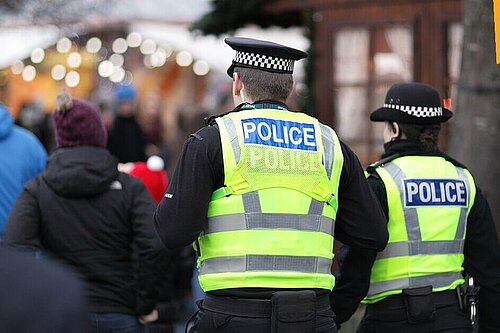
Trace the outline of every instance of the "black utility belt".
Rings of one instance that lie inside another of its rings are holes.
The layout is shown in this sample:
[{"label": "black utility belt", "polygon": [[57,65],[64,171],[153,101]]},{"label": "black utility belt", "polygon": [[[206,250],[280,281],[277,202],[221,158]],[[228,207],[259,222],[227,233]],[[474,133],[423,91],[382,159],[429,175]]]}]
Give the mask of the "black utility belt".
[{"label": "black utility belt", "polygon": [[275,292],[270,299],[247,299],[216,296],[207,294],[200,307],[201,309],[225,314],[234,316],[250,318],[269,318],[271,323],[271,333],[312,333],[316,332],[316,314],[329,312],[333,317],[333,313],[331,309],[328,294],[317,296],[315,292],[311,290],[302,290],[300,291],[283,291]]},{"label": "black utility belt", "polygon": [[397,321],[406,319],[411,324],[417,324],[423,322],[428,322],[434,320],[436,308],[448,305],[459,305],[459,295],[456,289],[437,292],[432,292],[432,286],[427,286],[418,288],[404,289],[401,294],[391,295],[380,301],[367,306],[366,315],[368,317],[378,318],[382,317],[389,321]]},{"label": "black utility belt", "polygon": [[[211,311],[230,315],[239,316],[259,318],[270,318],[272,313],[272,308],[273,298],[276,300],[280,293],[288,293],[286,292],[276,292],[271,299],[251,299],[231,297],[219,296],[208,294],[207,293],[202,303],[202,308]],[[330,305],[329,294],[317,295],[313,291],[309,291],[314,294],[316,310],[320,310],[331,309]],[[313,296],[311,293],[310,297],[312,300]],[[292,293],[299,293],[297,292],[289,292]]]}]

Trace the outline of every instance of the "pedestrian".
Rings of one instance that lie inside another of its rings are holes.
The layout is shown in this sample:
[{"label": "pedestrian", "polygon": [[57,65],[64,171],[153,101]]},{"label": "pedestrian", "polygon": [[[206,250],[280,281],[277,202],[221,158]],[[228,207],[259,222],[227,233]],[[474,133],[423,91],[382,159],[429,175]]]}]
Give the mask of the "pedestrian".
[{"label": "pedestrian", "polygon": [[[314,118],[302,113],[290,111],[285,103],[293,88],[293,62],[308,55],[299,50],[271,42],[233,36],[224,41],[237,52],[227,74],[233,79],[232,93],[236,108],[229,112],[207,120],[208,126],[191,135],[185,143],[170,185],[155,214],[155,227],[167,248],[177,248],[194,242],[198,254],[199,282],[207,296],[199,304],[199,310],[187,325],[190,332],[270,332],[336,332],[334,313],[330,307],[329,294],[336,282],[332,272],[334,225],[336,238],[352,246],[379,251],[384,248],[388,236],[382,211],[369,188],[356,155],[338,139],[334,131]],[[352,289],[353,297],[363,298],[363,292]]]},{"label": "pedestrian", "polygon": [[4,333],[90,333],[90,327],[88,317],[88,306],[84,296],[83,285],[73,273],[52,260],[36,260],[34,256],[24,252],[0,245],[0,283],[3,287],[0,291],[0,331]]},{"label": "pedestrian", "polygon": [[[186,247],[173,250],[164,249],[165,253],[162,258],[156,265],[156,272],[159,276],[157,287],[158,293],[158,302],[156,306],[158,313],[158,320],[152,323],[147,325],[147,333],[168,333],[175,331],[175,327],[180,318],[186,311],[186,300],[190,295],[190,285],[193,269],[195,265],[194,251],[191,245]],[[157,204],[161,201],[167,189],[168,183],[168,178],[163,159],[158,156],[154,155],[148,158],[147,163],[142,162],[119,164],[118,169],[142,180],[148,190]],[[190,316],[189,312],[186,319]]]},{"label": "pedestrian", "polygon": [[466,167],[440,151],[438,147],[438,138],[441,124],[452,118],[452,112],[442,106],[439,94],[432,86],[421,83],[403,83],[392,86],[387,93],[384,105],[369,116],[372,121],[385,122],[384,133],[384,152],[381,160],[368,167],[368,181],[379,199],[388,219],[389,242],[385,250],[377,254],[372,270],[368,294],[365,300],[368,305],[358,332],[471,332],[470,303],[458,296],[464,281],[464,271],[473,277],[479,287],[479,332],[500,332],[500,250],[493,220],[488,203],[477,187],[474,178]]},{"label": "pedestrian", "polygon": [[57,147],[50,156],[45,170],[27,184],[16,202],[8,219],[5,236],[5,243],[34,248],[46,255],[52,256],[79,273],[86,284],[87,297],[89,301],[93,327],[100,333],[114,332],[118,329],[128,328],[128,332],[142,332],[142,324],[156,319],[154,277],[155,261],[161,248],[161,241],[156,236],[152,221],[155,205],[151,196],[141,181],[117,170],[117,160],[106,150],[107,134],[96,107],[85,101],[62,94],[58,96],[58,104],[53,116]]},{"label": "pedestrian", "polygon": [[146,162],[146,141],[144,133],[136,118],[137,106],[137,93],[135,87],[131,85],[122,85],[116,86],[115,93],[116,106],[115,111],[115,118],[109,132],[109,138],[108,147],[110,152],[117,157],[120,163],[135,162],[139,161]]},{"label": "pedestrian", "polygon": [[168,186],[168,175],[165,169],[165,164],[163,159],[157,155],[153,155],[148,158],[147,162],[131,162],[123,164],[119,163],[118,167],[119,171],[127,173],[141,180],[142,181],[153,198],[156,204],[160,202],[164,195]]},{"label": "pedestrian", "polygon": [[14,124],[14,120],[5,106],[0,101],[0,239],[3,237],[5,224],[9,213],[17,197],[22,190],[25,183],[42,171],[45,166],[47,158],[47,152],[34,134]]}]

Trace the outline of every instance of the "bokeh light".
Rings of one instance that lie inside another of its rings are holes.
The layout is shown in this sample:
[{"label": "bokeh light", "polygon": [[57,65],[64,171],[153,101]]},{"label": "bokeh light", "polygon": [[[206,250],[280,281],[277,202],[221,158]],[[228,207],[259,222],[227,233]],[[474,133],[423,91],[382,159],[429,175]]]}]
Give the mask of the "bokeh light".
[{"label": "bokeh light", "polygon": [[58,81],[63,79],[65,77],[66,73],[66,69],[63,65],[60,64],[54,65],[51,70],[51,76],[53,79]]},{"label": "bokeh light", "polygon": [[210,67],[208,63],[204,60],[197,60],[193,65],[193,71],[196,75],[201,76],[207,75],[209,73],[210,69]]},{"label": "bokeh light", "polygon": [[40,63],[44,60],[45,56],[45,51],[41,48],[35,48],[31,53],[31,54],[30,58],[33,63]]},{"label": "bokeh light", "polygon": [[142,36],[137,32],[132,32],[130,33],[129,33],[126,39],[128,46],[132,48],[140,46],[142,41]]},{"label": "bokeh light", "polygon": [[69,67],[73,68],[77,68],[81,65],[82,61],[82,59],[81,55],[77,52],[74,52],[70,53],[67,59],[67,63]]},{"label": "bokeh light", "polygon": [[63,37],[57,42],[56,47],[57,51],[61,53],[67,53],[71,49],[72,43],[70,39],[66,37]]},{"label": "bokeh light", "polygon": [[80,80],[80,76],[78,72],[74,71],[71,71],[67,73],[65,78],[65,82],[68,87],[75,87],[79,84]]},{"label": "bokeh light", "polygon": [[97,37],[93,37],[89,39],[86,44],[86,48],[89,53],[98,53],[102,46],[102,41]]},{"label": "bokeh light", "polygon": [[110,76],[110,80],[115,83],[118,83],[123,81],[125,77],[126,74],[124,69],[121,67],[114,67],[114,69],[112,75]]},{"label": "bokeh light", "polygon": [[36,70],[34,66],[30,65],[29,65],[25,67],[24,68],[22,72],[22,77],[24,81],[29,82],[34,80],[36,76]]},{"label": "bokeh light", "polygon": [[109,59],[113,65],[119,67],[123,66],[124,62],[124,56],[121,54],[112,54]]},{"label": "bokeh light", "polygon": [[22,73],[24,68],[24,64],[23,61],[19,60],[16,60],[11,66],[11,70],[13,74],[18,75]]},{"label": "bokeh light", "polygon": [[114,67],[112,62],[108,60],[103,60],[98,66],[98,74],[102,77],[110,77],[113,73]]},{"label": "bokeh light", "polygon": [[154,53],[156,49],[156,44],[153,40],[149,39],[147,39],[143,41],[140,47],[140,50],[143,55],[150,55]]},{"label": "bokeh light", "polygon": [[118,53],[121,54],[126,52],[128,47],[127,42],[124,38],[118,38],[113,42],[112,47],[112,49],[114,53]]},{"label": "bokeh light", "polygon": [[176,59],[177,64],[182,67],[186,67],[190,66],[193,60],[192,56],[189,52],[185,51],[182,51],[177,54]]}]

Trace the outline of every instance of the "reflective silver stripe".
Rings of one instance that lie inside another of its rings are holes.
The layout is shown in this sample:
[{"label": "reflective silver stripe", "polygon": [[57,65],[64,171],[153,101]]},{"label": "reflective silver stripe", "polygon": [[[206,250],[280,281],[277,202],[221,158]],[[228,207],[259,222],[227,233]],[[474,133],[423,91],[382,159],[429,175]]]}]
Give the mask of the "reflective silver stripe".
[{"label": "reflective silver stripe", "polygon": [[328,234],[333,236],[333,220],[327,217],[319,215],[310,215],[262,213],[254,213],[252,214],[233,214],[216,216],[208,218],[208,227],[204,234],[228,231],[243,230],[266,229],[287,229],[307,231],[316,231]]},{"label": "reflective silver stripe", "polygon": [[225,125],[228,132],[229,137],[232,146],[235,159],[235,163],[238,164],[240,160],[241,155],[241,151],[238,140],[235,126],[232,120],[228,117],[223,117],[223,121]]},{"label": "reflective silver stripe", "polygon": [[312,199],[310,204],[308,214],[317,215],[322,215],[324,206],[325,204],[324,202],[314,199]]},{"label": "reflective silver stripe", "polygon": [[323,152],[324,164],[328,178],[330,179],[332,172],[333,168],[334,148],[334,143],[332,134],[332,130],[327,126],[323,124],[320,124],[321,132],[322,132]]},{"label": "reflective silver stripe", "polygon": [[247,213],[258,213],[262,212],[259,198],[259,195],[257,191],[253,191],[253,192],[244,193],[242,196],[244,211]]},{"label": "reflective silver stripe", "polygon": [[[422,239],[418,220],[417,209],[413,207],[405,207],[403,206],[407,235],[409,241],[419,241]],[[401,201],[403,204],[405,201],[404,194],[405,192],[403,186],[403,178],[406,178],[406,176],[402,170],[394,163],[389,163],[384,167],[390,174],[397,185],[399,189]]]},{"label": "reflective silver stripe", "polygon": [[371,282],[369,290],[367,296],[370,297],[377,294],[387,291],[392,290],[399,290],[407,288],[423,287],[424,286],[432,285],[433,288],[440,288],[445,287],[450,285],[457,280],[463,278],[460,272],[449,272],[447,273],[443,273],[416,277],[404,278],[386,281],[375,282]]},{"label": "reflective silver stripe", "polygon": [[381,259],[395,257],[414,255],[453,254],[461,253],[463,248],[464,240],[454,240],[452,241],[432,241],[410,242],[405,241],[401,242],[388,243],[385,249],[377,255],[377,259]]},{"label": "reflective silver stripe", "polygon": [[200,265],[200,275],[215,273],[241,272],[250,271],[288,271],[327,274],[331,274],[331,268],[332,260],[323,257],[303,256],[266,255],[244,255],[242,256],[231,256],[211,258],[204,260]]},{"label": "reflective silver stripe", "polygon": [[333,236],[334,235],[335,221],[329,218],[322,216],[323,211],[325,203],[321,201],[315,199],[311,199],[311,201],[308,213],[311,219],[314,215],[319,216],[320,216],[321,220],[319,230],[317,231],[323,232],[329,234]]},{"label": "reflective silver stripe", "polygon": [[[471,192],[469,180],[467,176],[462,168],[456,167],[457,173],[460,179],[465,182],[467,193],[467,205],[461,208],[460,212],[459,221],[455,237],[455,239],[465,239],[465,234],[467,218],[467,212],[468,208],[471,203]],[[463,252],[463,248],[462,246],[461,252]]]}]

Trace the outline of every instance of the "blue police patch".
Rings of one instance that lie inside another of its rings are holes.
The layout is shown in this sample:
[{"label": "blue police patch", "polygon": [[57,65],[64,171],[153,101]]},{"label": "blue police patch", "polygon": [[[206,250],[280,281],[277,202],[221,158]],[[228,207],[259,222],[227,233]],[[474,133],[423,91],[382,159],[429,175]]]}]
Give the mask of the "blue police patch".
[{"label": "blue police patch", "polygon": [[265,118],[250,118],[242,120],[242,125],[244,140],[244,144],[253,144],[277,147],[291,149],[309,151],[317,151],[317,145],[316,132],[313,124],[309,123],[304,123]]},{"label": "blue police patch", "polygon": [[404,193],[404,206],[407,207],[434,206],[467,206],[468,190],[464,181],[455,179],[403,179]]}]

